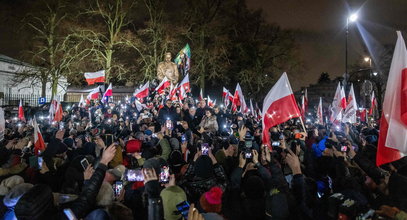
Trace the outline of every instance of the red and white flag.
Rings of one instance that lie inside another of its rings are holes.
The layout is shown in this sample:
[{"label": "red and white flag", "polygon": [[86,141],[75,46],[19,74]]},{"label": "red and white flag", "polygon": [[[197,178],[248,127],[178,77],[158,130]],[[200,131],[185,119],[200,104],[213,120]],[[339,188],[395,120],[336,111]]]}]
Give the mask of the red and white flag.
[{"label": "red and white flag", "polygon": [[323,115],[322,97],[320,97],[320,99],[317,110],[317,122],[320,124],[324,124]]},{"label": "red and white flag", "polygon": [[162,94],[165,92],[165,89],[171,86],[171,82],[169,81],[167,77],[164,77],[164,78],[161,82],[156,88],[155,91],[157,91],[157,93]]},{"label": "red and white flag", "polygon": [[174,86],[172,85],[171,84],[169,95],[169,99],[173,101],[176,101],[177,99],[178,84]]},{"label": "red and white flag", "polygon": [[63,111],[61,103],[58,100],[54,99],[53,99],[50,104],[49,115],[50,113],[50,122],[58,122],[62,120],[63,115]]},{"label": "red and white flag", "polygon": [[230,93],[231,92],[224,87],[223,88],[222,97],[224,101],[225,108],[227,108],[227,107],[230,103],[231,102],[233,101],[233,95]]},{"label": "red and white flag", "polygon": [[301,104],[301,111],[303,119],[305,119],[307,110],[308,110],[308,104],[307,89],[305,89],[305,91],[303,95],[300,97],[302,97]]},{"label": "red and white flag", "polygon": [[198,101],[200,101],[204,100],[203,91],[201,87],[199,97],[198,96]]},{"label": "red and white flag", "polygon": [[178,88],[179,92],[179,100],[182,100],[186,98],[187,97],[187,93],[190,93],[191,91],[190,87],[189,74],[187,74],[181,82]]},{"label": "red and white flag", "polygon": [[264,100],[263,107],[263,133],[262,142],[266,145],[271,148],[270,141],[270,136],[269,129],[272,127],[282,123],[292,118],[300,117],[301,115],[300,110],[299,110],[293,93],[286,73],[284,73],[277,82],[272,88],[269,92]]},{"label": "red and white flag", "polygon": [[149,94],[149,82],[145,83],[144,85],[137,89],[136,88],[135,92],[132,94],[136,97],[140,99],[142,99],[148,96]]},{"label": "red and white flag", "polygon": [[35,115],[33,119],[34,135],[34,154],[37,155],[38,155],[40,150],[42,153],[45,149],[46,148],[45,143],[43,138],[36,120]]},{"label": "red and white flag", "polygon": [[357,115],[356,115],[358,108],[356,100],[354,90],[353,85],[352,83],[348,97],[348,100],[345,111],[344,110],[343,115],[342,122],[345,123],[347,122],[352,123],[356,123],[357,121],[356,122]]},{"label": "red and white flag", "polygon": [[232,106],[232,110],[235,111],[238,109],[236,108],[240,106],[240,112],[245,113],[248,111],[248,110],[244,97],[241,87],[240,88],[239,82],[236,87],[235,93],[233,97]]},{"label": "red and white flag", "polygon": [[112,96],[112,84],[111,82],[103,95],[102,99],[105,99],[105,97],[109,97]]},{"label": "red and white flag", "polygon": [[374,111],[377,106],[377,101],[375,96],[374,91],[372,91],[371,100],[371,106],[369,110],[369,115],[373,115]]},{"label": "red and white flag", "polygon": [[94,84],[98,82],[102,82],[102,84],[105,80],[105,70],[99,70],[101,71],[94,72],[90,72],[84,73],[84,75],[88,84],[89,85],[90,85]]},{"label": "red and white flag", "polygon": [[256,113],[253,106],[252,99],[250,99],[250,112],[252,115],[252,116],[256,117]]},{"label": "red and white flag", "polygon": [[22,101],[20,98],[20,101],[18,111],[18,119],[22,121],[25,121],[24,111],[23,108]]},{"label": "red and white flag", "polygon": [[208,106],[212,108],[214,107],[214,103],[213,100],[210,99],[209,94],[207,98]]},{"label": "red and white flag", "polygon": [[258,105],[257,101],[256,103],[256,111],[255,109],[256,113],[258,122],[259,121],[262,119],[262,112]]},{"label": "red and white flag", "polygon": [[87,97],[88,100],[94,99],[98,99],[99,98],[100,88],[99,86],[91,90]]},{"label": "red and white flag", "polygon": [[83,94],[81,94],[81,96],[80,100],[78,104],[79,107],[85,107],[87,103],[86,102],[84,99]]},{"label": "red and white flag", "polygon": [[380,125],[379,139],[376,157],[376,165],[378,166],[395,161],[401,158],[401,153],[406,154],[407,152],[407,52],[404,40],[401,34],[401,32],[397,31],[398,38],[396,44],[390,69],[384,98],[382,115]]},{"label": "red and white flag", "polygon": [[336,91],[331,107],[331,114],[330,121],[332,122],[337,121],[341,121],[342,117],[342,112],[346,107],[346,99],[345,95],[344,90],[340,85],[339,81],[338,84]]}]

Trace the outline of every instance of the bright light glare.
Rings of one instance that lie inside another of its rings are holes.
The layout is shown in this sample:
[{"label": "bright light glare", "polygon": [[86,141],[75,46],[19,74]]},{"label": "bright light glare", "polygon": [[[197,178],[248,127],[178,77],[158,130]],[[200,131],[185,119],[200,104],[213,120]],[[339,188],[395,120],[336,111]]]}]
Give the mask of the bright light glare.
[{"label": "bright light glare", "polygon": [[365,57],[364,60],[365,62],[369,62],[370,61],[370,57]]},{"label": "bright light glare", "polygon": [[376,76],[379,74],[377,72],[373,72],[373,75]]},{"label": "bright light glare", "polygon": [[358,18],[358,14],[356,13],[354,13],[349,16],[349,21],[351,22],[355,22]]}]

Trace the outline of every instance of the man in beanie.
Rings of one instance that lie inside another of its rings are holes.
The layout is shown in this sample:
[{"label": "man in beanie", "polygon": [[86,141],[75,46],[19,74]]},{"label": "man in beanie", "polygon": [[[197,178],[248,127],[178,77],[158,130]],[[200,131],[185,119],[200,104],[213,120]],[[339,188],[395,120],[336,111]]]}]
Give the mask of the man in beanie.
[{"label": "man in beanie", "polygon": [[188,201],[195,202],[199,199],[202,194],[206,192],[210,189],[215,186],[219,186],[224,190],[226,187],[226,176],[222,166],[218,164],[215,157],[209,148],[208,155],[202,155],[200,151],[196,153],[193,162],[189,164],[182,183],[181,184],[186,192],[188,197]]},{"label": "man in beanie", "polygon": [[[22,196],[16,205],[15,210],[16,217],[23,220],[28,219],[32,220],[41,219],[64,219],[65,214],[54,206],[54,200],[50,186],[39,184],[32,188]],[[96,197],[103,181],[107,168],[107,164],[111,161],[115,154],[116,148],[112,145],[105,149],[101,158],[100,162],[88,183],[83,189],[78,199],[71,203],[66,208],[70,208],[77,218],[84,218],[90,211],[96,200]]]}]

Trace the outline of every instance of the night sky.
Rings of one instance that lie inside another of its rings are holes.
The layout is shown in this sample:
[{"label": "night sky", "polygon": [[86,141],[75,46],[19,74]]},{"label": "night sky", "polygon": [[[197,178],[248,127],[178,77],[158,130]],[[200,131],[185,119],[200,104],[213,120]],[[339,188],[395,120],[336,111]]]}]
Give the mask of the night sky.
[{"label": "night sky", "polygon": [[[283,28],[294,29],[298,31],[297,40],[300,46],[300,57],[303,62],[304,70],[300,73],[288,72],[294,91],[303,86],[316,82],[321,72],[328,72],[332,77],[341,76],[345,70],[344,64],[345,44],[345,31],[346,15],[359,8],[359,16],[358,25],[364,29],[370,36],[377,45],[394,44],[396,39],[395,29],[400,29],[404,31],[403,33],[407,38],[407,0],[359,0],[355,1],[333,0],[246,0],[250,9],[262,9],[267,21],[271,23],[275,23],[282,26]],[[16,58],[19,57],[23,42],[11,31],[12,27],[8,26],[6,21],[2,20],[0,26],[0,53]],[[349,46],[349,65],[356,62],[359,57],[368,55],[373,56],[367,51],[359,30],[353,23],[350,27]],[[373,44],[373,42],[368,42],[368,44]]]}]

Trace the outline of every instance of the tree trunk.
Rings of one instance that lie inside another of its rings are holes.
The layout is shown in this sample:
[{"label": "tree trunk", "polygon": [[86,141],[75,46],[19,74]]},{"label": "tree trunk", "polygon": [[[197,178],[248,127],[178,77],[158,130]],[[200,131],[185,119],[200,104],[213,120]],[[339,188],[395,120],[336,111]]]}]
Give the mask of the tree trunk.
[{"label": "tree trunk", "polygon": [[107,49],[106,52],[106,63],[105,70],[106,78],[106,82],[108,85],[111,77],[110,72],[110,71],[112,59],[113,50],[111,49]]},{"label": "tree trunk", "polygon": [[46,79],[42,79],[41,82],[41,97],[46,97],[46,93],[47,79],[45,78]]}]

